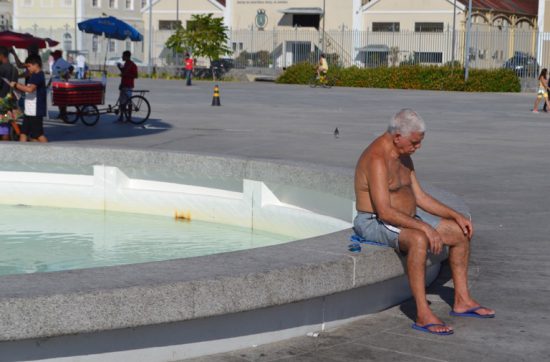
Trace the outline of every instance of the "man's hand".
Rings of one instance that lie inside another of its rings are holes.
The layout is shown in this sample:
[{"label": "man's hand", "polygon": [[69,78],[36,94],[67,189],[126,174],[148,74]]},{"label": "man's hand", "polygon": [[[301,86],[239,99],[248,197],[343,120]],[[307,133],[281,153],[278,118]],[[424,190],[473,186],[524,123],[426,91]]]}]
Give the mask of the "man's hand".
[{"label": "man's hand", "polygon": [[473,234],[473,225],[471,221],[462,215],[462,214],[458,213],[454,218],[455,221],[459,226],[463,232],[464,235],[468,237],[469,241],[472,238]]},{"label": "man's hand", "polygon": [[18,82],[13,81],[11,83],[10,81],[10,86],[11,88],[15,88],[17,83]]},{"label": "man's hand", "polygon": [[429,245],[429,249],[431,253],[435,255],[440,254],[443,249],[443,242],[441,237],[439,233],[433,228],[429,226],[428,226],[426,230],[425,231],[426,236],[428,237]]}]

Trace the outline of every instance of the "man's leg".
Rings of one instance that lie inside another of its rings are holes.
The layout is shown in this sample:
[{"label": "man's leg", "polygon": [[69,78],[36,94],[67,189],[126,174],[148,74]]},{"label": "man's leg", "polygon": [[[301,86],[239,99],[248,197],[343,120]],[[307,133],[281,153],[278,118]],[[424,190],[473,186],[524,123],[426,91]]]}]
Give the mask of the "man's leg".
[{"label": "man's leg", "polygon": [[[426,236],[422,231],[411,229],[402,229],[399,235],[399,242],[400,250],[407,253],[407,273],[410,287],[416,304],[417,312],[417,316],[416,321],[417,325],[422,326],[429,324],[445,324],[430,310],[426,297],[425,284],[426,262],[429,244]],[[448,326],[433,326],[428,329],[434,332],[446,332],[453,329]]]},{"label": "man's leg", "polygon": [[[444,244],[449,246],[449,259],[455,291],[454,303],[453,310],[460,313],[472,308],[480,306],[470,295],[468,287],[468,269],[470,249],[470,242],[467,236],[462,231],[456,222],[446,219],[442,219],[436,229],[441,236]],[[493,310],[486,308],[481,308],[475,312],[481,315],[495,314]]]}]

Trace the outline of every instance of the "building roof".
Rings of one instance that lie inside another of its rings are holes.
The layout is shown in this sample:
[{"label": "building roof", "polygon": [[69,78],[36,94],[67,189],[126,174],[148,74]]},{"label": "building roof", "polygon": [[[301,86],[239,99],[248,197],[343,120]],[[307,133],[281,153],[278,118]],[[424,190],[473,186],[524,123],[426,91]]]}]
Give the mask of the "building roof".
[{"label": "building roof", "polygon": [[[503,12],[508,13],[526,15],[536,17],[538,14],[538,0],[472,0],[472,8],[480,10],[490,10]],[[468,0],[459,0],[459,2],[468,7]]]}]

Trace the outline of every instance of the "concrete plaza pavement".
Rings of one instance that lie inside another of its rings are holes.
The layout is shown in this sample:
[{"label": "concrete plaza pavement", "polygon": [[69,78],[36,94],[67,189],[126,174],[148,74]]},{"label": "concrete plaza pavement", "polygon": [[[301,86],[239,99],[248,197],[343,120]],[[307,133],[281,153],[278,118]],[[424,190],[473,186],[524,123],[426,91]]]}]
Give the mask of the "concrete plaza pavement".
[{"label": "concrete plaza pavement", "polygon": [[[550,359],[550,327],[548,311],[550,296],[550,250],[548,220],[550,216],[550,152],[547,147],[550,134],[550,115],[530,113],[534,94],[488,94],[398,90],[336,88],[330,90],[263,83],[221,83],[221,107],[211,107],[213,82],[197,82],[191,87],[185,87],[184,82],[138,79],[138,87],[151,90],[148,96],[153,108],[152,118],[144,127],[114,123],[114,115],[104,115],[96,127],[87,127],[82,124],[66,125],[54,119],[46,122],[47,137],[57,144],[184,151],[240,157],[298,161],[352,168],[365,146],[384,130],[389,119],[399,108],[412,107],[425,119],[428,128],[423,146],[413,157],[419,179],[461,196],[472,210],[476,234],[472,242],[470,285],[473,294],[481,303],[497,310],[497,318],[490,320],[448,317],[452,302],[452,284],[447,266],[428,292],[434,309],[442,319],[455,327],[455,335],[447,337],[433,336],[410,330],[415,308],[410,301],[378,314],[367,316],[351,324],[321,333],[317,338],[305,336],[282,342],[214,356],[200,358],[195,361],[371,361],[541,361]],[[115,103],[117,80],[111,78],[107,100]],[[332,134],[337,126],[340,132],[339,139]]]}]

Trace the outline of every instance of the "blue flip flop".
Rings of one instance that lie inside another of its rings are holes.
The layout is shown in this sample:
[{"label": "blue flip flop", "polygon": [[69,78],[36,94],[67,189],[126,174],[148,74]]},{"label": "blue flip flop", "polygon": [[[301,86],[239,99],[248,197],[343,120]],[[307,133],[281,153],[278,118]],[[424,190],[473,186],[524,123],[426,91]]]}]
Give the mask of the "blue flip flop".
[{"label": "blue flip flop", "polygon": [[427,333],[444,336],[449,335],[451,335],[455,332],[452,330],[440,332],[430,330],[429,328],[435,326],[447,326],[444,324],[427,324],[423,326],[417,325],[415,322],[411,327],[416,330],[421,331]]},{"label": "blue flip flop", "polygon": [[450,316],[461,317],[469,317],[485,319],[488,318],[494,318],[496,314],[491,314],[483,315],[475,312],[486,307],[480,306],[479,306],[467,310],[463,312],[459,313],[452,310],[449,313]]}]

